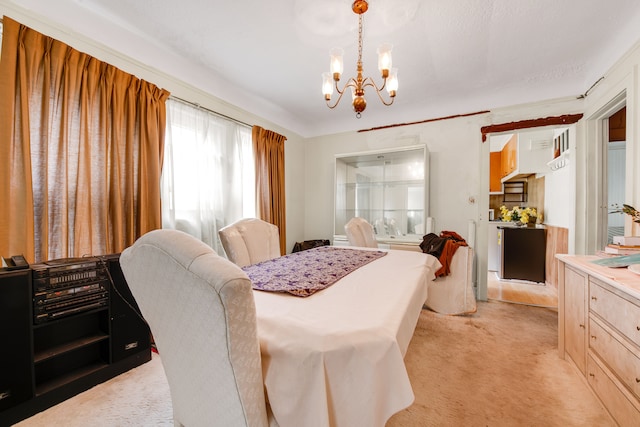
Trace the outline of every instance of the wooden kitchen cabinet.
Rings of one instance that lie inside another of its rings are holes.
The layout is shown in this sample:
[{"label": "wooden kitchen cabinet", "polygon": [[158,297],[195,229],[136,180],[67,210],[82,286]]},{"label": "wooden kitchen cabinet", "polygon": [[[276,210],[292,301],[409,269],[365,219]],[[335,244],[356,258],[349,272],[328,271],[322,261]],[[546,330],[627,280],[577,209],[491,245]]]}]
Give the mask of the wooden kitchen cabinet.
[{"label": "wooden kitchen cabinet", "polygon": [[496,152],[490,152],[490,193],[502,193],[502,185],[501,181],[502,175],[501,154],[500,150]]},{"label": "wooden kitchen cabinet", "polygon": [[504,177],[516,170],[517,166],[518,134],[513,134],[512,136],[502,149],[501,156],[502,173],[502,177]]},{"label": "wooden kitchen cabinet", "polygon": [[[546,136],[532,132],[526,133],[522,132],[511,136],[507,143],[503,147],[501,156],[504,170],[503,182],[517,179],[521,179],[536,174],[544,174],[549,172],[549,163],[553,158],[553,141]],[[569,137],[564,138],[568,141]]]},{"label": "wooden kitchen cabinet", "polygon": [[556,255],[559,261],[558,306],[558,349],[561,358],[569,357],[585,376],[590,387],[619,426],[637,426],[640,419],[640,277],[627,269],[614,269],[593,264],[594,256]]}]

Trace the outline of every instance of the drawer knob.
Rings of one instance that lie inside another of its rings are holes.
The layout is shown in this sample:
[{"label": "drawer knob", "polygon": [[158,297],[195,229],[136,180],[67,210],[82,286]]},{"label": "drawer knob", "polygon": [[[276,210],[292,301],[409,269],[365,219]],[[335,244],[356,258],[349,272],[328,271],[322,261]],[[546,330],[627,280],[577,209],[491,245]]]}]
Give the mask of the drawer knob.
[{"label": "drawer knob", "polygon": [[579,324],[580,329],[581,328],[584,328],[586,326],[583,324]]},{"label": "drawer knob", "polygon": [[640,378],[636,378],[636,382],[639,383],[640,383]]},{"label": "drawer knob", "polygon": [[636,328],[639,332],[640,330],[640,326],[637,326]]},{"label": "drawer knob", "polygon": [[589,373],[589,376],[593,378],[595,377],[595,374],[593,373]]},{"label": "drawer knob", "polygon": [[592,296],[591,298],[593,301],[597,301],[597,297],[596,296]]},{"label": "drawer knob", "polygon": [[590,337],[594,340],[596,340],[596,336],[594,335],[593,335]]}]

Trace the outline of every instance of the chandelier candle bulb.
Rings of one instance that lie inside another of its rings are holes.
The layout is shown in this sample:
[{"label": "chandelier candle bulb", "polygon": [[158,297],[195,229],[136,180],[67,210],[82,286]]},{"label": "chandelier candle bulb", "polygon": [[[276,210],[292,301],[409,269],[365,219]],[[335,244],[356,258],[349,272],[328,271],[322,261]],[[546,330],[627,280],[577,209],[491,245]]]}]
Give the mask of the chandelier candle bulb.
[{"label": "chandelier candle bulb", "polygon": [[383,43],[385,44],[380,45],[377,51],[378,57],[378,68],[381,73],[382,78],[387,78],[392,65],[392,58],[391,53],[392,49],[392,45],[388,43]]},{"label": "chandelier candle bulb", "polygon": [[391,68],[387,80],[386,79],[387,90],[390,96],[391,97],[395,97],[397,89],[398,89],[398,80],[397,75],[398,71],[397,68]]},{"label": "chandelier candle bulb", "polygon": [[341,48],[333,48],[330,52],[330,69],[332,74],[335,81],[339,81],[344,68],[343,64],[343,60],[344,50]]},{"label": "chandelier candle bulb", "polygon": [[325,100],[329,101],[331,98],[332,93],[333,95],[333,82],[330,73],[326,72],[325,71],[322,75],[323,81],[322,92],[325,97]]}]

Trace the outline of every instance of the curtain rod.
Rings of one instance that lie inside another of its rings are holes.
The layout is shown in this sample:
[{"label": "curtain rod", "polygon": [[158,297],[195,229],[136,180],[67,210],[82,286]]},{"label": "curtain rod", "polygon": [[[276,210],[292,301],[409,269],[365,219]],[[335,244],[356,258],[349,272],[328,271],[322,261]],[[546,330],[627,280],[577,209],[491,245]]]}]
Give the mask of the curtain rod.
[{"label": "curtain rod", "polygon": [[217,112],[203,106],[197,103],[191,102],[175,96],[170,94],[169,99],[171,99],[206,111],[217,116],[230,120],[238,124],[243,125],[247,127],[252,128],[253,126],[244,122],[226,115]]}]

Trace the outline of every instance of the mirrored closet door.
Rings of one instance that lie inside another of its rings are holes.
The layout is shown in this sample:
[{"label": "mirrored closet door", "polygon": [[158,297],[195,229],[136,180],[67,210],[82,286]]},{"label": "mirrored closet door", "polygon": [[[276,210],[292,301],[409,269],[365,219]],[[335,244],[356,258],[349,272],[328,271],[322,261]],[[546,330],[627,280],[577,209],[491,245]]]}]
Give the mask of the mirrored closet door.
[{"label": "mirrored closet door", "polygon": [[424,144],[385,151],[377,151],[337,155],[335,161],[335,196],[334,241],[346,240],[344,226],[353,217],[363,217],[373,226],[379,242],[408,240],[409,241],[420,241],[425,233],[428,213],[428,152]]}]

